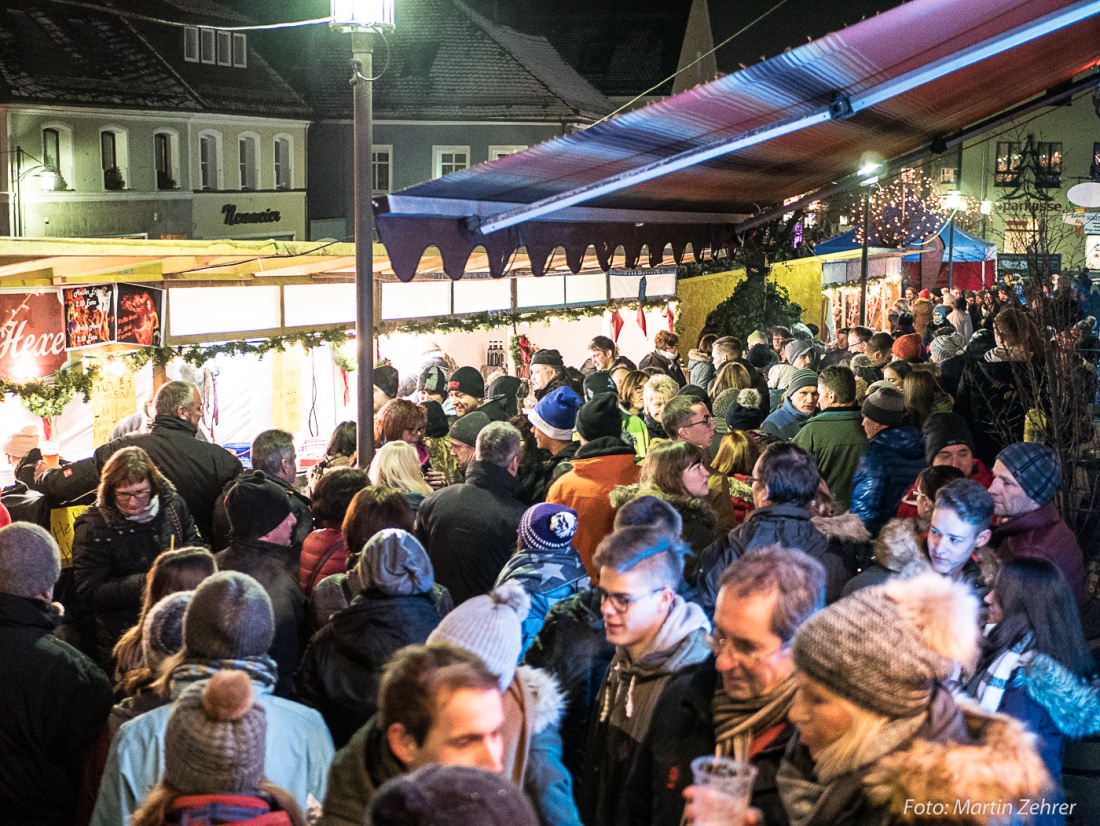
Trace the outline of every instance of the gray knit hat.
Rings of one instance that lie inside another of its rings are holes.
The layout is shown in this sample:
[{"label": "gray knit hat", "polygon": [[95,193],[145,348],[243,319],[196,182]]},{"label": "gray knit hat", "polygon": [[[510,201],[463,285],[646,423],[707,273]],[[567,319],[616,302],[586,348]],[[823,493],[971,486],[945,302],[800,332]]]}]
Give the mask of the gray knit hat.
[{"label": "gray knit hat", "polygon": [[483,769],[454,765],[429,764],[410,774],[400,775],[387,781],[373,797],[368,822],[377,826],[525,826],[535,826],[539,822],[526,795],[506,777]]},{"label": "gray knit hat", "polygon": [[1008,446],[996,457],[1005,467],[1028,496],[1039,506],[1043,506],[1052,501],[1062,481],[1062,466],[1058,454],[1050,447],[1038,443],[1022,442]]},{"label": "gray knit hat", "polygon": [[792,650],[795,665],[801,673],[857,706],[893,718],[914,716],[928,709],[935,683],[949,677],[957,660],[965,666],[972,665],[978,646],[978,601],[968,586],[930,572],[909,579],[893,578],[886,585],[862,589],[814,614],[802,623],[794,639]]},{"label": "gray knit hat", "polygon": [[960,335],[956,333],[940,335],[934,337],[929,344],[929,350],[936,362],[943,361],[954,357],[960,354],[964,351],[964,344]]},{"label": "gray knit hat", "polygon": [[501,585],[488,594],[469,599],[451,611],[429,635],[427,643],[446,642],[477,656],[494,675],[498,676],[502,693],[512,681],[522,650],[521,624],[526,618],[530,608],[530,597],[520,585],[510,582]]},{"label": "gray knit hat", "polygon": [[147,668],[156,669],[164,660],[178,652],[183,647],[183,624],[185,613],[193,595],[194,591],[182,591],[167,595],[154,605],[147,614],[142,628],[142,644],[144,664]]},{"label": "gray knit hat", "polygon": [[38,597],[55,585],[60,575],[61,561],[58,545],[49,532],[37,525],[25,522],[15,522],[0,529],[0,592],[26,598]]},{"label": "gray knit hat", "polygon": [[175,702],[164,735],[164,782],[185,794],[238,793],[258,790],[263,781],[265,754],[266,718],[265,709],[254,700],[251,683],[245,671],[218,671],[211,679],[190,685]]},{"label": "gray knit hat", "polygon": [[183,628],[185,649],[189,658],[226,659],[237,659],[265,655],[270,648],[274,637],[274,616],[271,600],[259,583],[249,575],[225,570],[206,578],[197,587],[185,612]]},{"label": "gray knit hat", "polygon": [[429,591],[434,583],[434,570],[424,547],[416,537],[402,529],[384,529],[373,535],[363,546],[353,570],[349,575],[351,585],[358,585],[358,591],[364,591],[373,586],[384,594],[395,596],[421,594]]},{"label": "gray knit hat", "polygon": [[475,447],[477,437],[480,432],[490,421],[487,415],[479,410],[475,410],[462,416],[456,420],[450,428],[449,435],[452,441],[456,441],[471,447]]},{"label": "gray knit hat", "polygon": [[802,368],[792,372],[785,394],[788,398],[802,388],[811,386],[816,388],[818,384],[818,375],[814,370],[807,368]]},{"label": "gray knit hat", "polygon": [[879,424],[889,427],[901,426],[905,420],[904,397],[894,388],[881,387],[876,389],[867,396],[862,405],[861,412],[863,416]]},{"label": "gray knit hat", "polygon": [[795,360],[803,355],[812,352],[813,349],[812,340],[796,339],[790,341],[784,349],[787,361],[789,364],[793,365]]}]

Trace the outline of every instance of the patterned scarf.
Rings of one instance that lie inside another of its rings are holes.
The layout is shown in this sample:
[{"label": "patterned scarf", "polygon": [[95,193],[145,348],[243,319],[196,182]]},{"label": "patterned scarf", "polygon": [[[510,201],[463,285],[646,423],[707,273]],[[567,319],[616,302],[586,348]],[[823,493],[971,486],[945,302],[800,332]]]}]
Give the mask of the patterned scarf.
[{"label": "patterned scarf", "polygon": [[719,680],[711,704],[716,734],[716,756],[730,756],[739,761],[748,761],[752,742],[755,737],[779,724],[787,717],[796,689],[793,677],[789,677],[767,694],[742,700],[730,697],[724,690]]},{"label": "patterned scarf", "polygon": [[171,672],[170,681],[171,698],[176,699],[189,685],[202,680],[210,679],[216,672],[228,670],[238,670],[245,671],[253,682],[268,690],[273,689],[277,682],[278,669],[274,660],[266,655],[236,659],[206,659],[194,658],[186,660]]},{"label": "patterned scarf", "polygon": [[974,690],[974,695],[982,709],[988,712],[996,712],[1001,704],[1004,692],[1018,666],[1027,664],[1034,654],[1028,650],[1033,643],[1034,635],[1029,631],[1010,648],[1002,652],[976,680],[976,689],[973,678],[967,687]]}]

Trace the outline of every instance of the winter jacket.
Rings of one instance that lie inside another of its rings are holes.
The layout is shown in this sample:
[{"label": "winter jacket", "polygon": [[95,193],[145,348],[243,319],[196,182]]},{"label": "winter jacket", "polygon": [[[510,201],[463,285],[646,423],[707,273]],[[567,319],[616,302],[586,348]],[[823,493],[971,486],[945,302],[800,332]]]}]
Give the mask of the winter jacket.
[{"label": "winter jacket", "polygon": [[585,768],[580,781],[579,807],[585,824],[611,824],[626,805],[626,782],[648,733],[658,701],[672,676],[684,669],[707,660],[711,653],[704,636],[710,629],[710,624],[700,607],[677,596],[649,651],[635,662],[623,647],[617,647],[609,670],[600,688],[587,751]]},{"label": "winter jacket", "polygon": [[212,826],[232,823],[244,826],[289,826],[292,822],[288,813],[280,808],[269,796],[257,792],[253,794],[220,794],[188,795],[177,797],[167,809],[165,826],[176,824],[188,824],[192,826]]},{"label": "winter jacket", "polygon": [[592,583],[575,549],[570,547],[563,550],[554,552],[531,550],[518,551],[508,562],[499,575],[494,587],[498,587],[507,582],[515,582],[525,590],[530,598],[530,609],[522,625],[522,657],[542,627],[547,613],[558,602],[590,588]]},{"label": "winter jacket", "polygon": [[[1033,378],[1041,377],[1045,371],[1041,363],[1030,364],[1023,361],[994,361],[987,358],[969,363],[963,371],[955,397],[954,410],[967,419],[974,437],[975,453],[988,467],[992,467],[998,453],[1009,445],[1023,440],[1024,422],[1029,403],[1019,392],[1018,387],[1030,387]],[[993,350],[985,355],[995,354],[998,350]]]},{"label": "winter jacket", "polygon": [[275,622],[275,634],[269,653],[278,665],[278,680],[275,693],[283,698],[291,695],[294,674],[298,668],[301,652],[305,642],[305,597],[297,583],[287,570],[287,562],[290,552],[289,548],[257,540],[234,540],[227,549],[215,555],[219,571],[235,571],[246,574],[256,579],[271,599]]},{"label": "winter jacket", "polygon": [[1065,522],[1053,501],[1038,509],[1001,522],[993,530],[992,545],[1003,563],[1022,557],[1045,559],[1060,569],[1067,579],[1079,606],[1083,604],[1085,597],[1085,574],[1083,556],[1077,537]]},{"label": "winter jacket", "polygon": [[153,520],[144,524],[127,519],[110,504],[90,506],[74,523],[73,566],[78,595],[95,617],[98,661],[106,667],[111,663],[112,649],[124,632],[137,622],[142,604],[146,574],[159,554],[168,549],[203,543],[186,503],[170,486],[160,494],[158,513]]},{"label": "winter jacket", "polygon": [[[310,533],[303,544],[299,560],[298,585],[308,595],[311,590],[308,586],[312,577],[314,587],[326,577],[340,573],[345,573],[347,568],[347,550],[340,528],[321,528]],[[323,564],[317,576],[313,577],[314,570],[333,546],[338,546]]]},{"label": "winter jacket", "polygon": [[853,478],[859,462],[868,445],[868,440],[862,425],[862,414],[858,407],[853,407],[827,409],[810,418],[792,439],[795,444],[813,455],[823,478],[834,496],[841,510],[847,510],[850,505],[853,487]]},{"label": "winter jacket", "polygon": [[[715,666],[715,659],[712,654],[706,661],[682,670],[669,680],[658,702],[651,725],[627,780],[624,794],[625,810],[618,822],[635,826],[680,826],[685,803],[682,791],[692,783],[691,762],[698,756],[715,753],[716,743],[712,701],[721,680]],[[784,751],[794,732],[794,727],[785,721],[778,732],[769,731],[770,739],[766,745],[754,743],[750,762],[757,770],[750,804],[763,812],[765,826],[787,826],[787,818],[778,797],[776,776]]]},{"label": "winter jacket", "polygon": [[910,425],[890,428],[877,434],[869,443],[867,449],[858,464],[854,479],[851,512],[858,516],[872,535],[876,535],[883,525],[896,513],[905,491],[927,465],[923,440],[919,431]]},{"label": "winter jacket", "polygon": [[642,358],[638,366],[639,371],[644,371],[648,368],[656,368],[674,379],[681,388],[687,384],[684,374],[679,354],[674,354],[671,358],[660,351],[654,350]]},{"label": "winter jacket", "polygon": [[[812,759],[796,733],[787,749],[777,777],[781,799],[791,816],[791,822],[806,826],[893,826],[897,824],[992,826],[1022,823],[1008,815],[1005,804],[1017,804],[1022,799],[1039,802],[1051,781],[1022,724],[1005,715],[989,715],[968,705],[960,708],[945,689],[936,690],[928,717],[913,740],[869,765],[835,778],[805,818],[797,819],[791,809],[804,783],[817,783]],[[913,803],[932,804],[919,810]],[[958,804],[969,807],[960,812]]]},{"label": "winter jacket", "polygon": [[102,467],[113,454],[124,447],[142,447],[187,504],[200,534],[205,538],[213,537],[213,508],[226,484],[241,472],[242,465],[235,455],[218,445],[196,439],[197,428],[188,421],[172,416],[157,415],[149,433],[128,436],[108,443],[98,448],[91,457],[62,468],[46,470],[37,480],[35,487],[55,501],[61,502],[79,498],[97,486]]},{"label": "winter jacket", "polygon": [[105,672],[86,656],[52,634],[59,618],[54,607],[39,600],[0,593],[0,734],[0,820],[7,826],[69,826],[76,821],[77,801],[83,761],[106,720],[113,702],[111,684]]},{"label": "winter jacket", "polygon": [[882,529],[874,545],[874,561],[844,585],[843,596],[847,596],[859,589],[882,584],[895,575],[908,578],[929,570],[931,566],[927,555],[926,538],[927,524],[914,519],[899,519],[891,519]]},{"label": "winter jacket", "polygon": [[[611,493],[610,500],[612,505],[616,510],[640,496],[651,495],[664,501],[670,505],[680,514],[682,521],[681,539],[691,548],[692,553],[695,558],[716,539],[717,531],[717,519],[714,509],[708,500],[693,496],[667,494],[659,489],[640,485],[632,485],[617,488]],[[732,513],[732,505],[727,498],[728,510]],[[694,563],[689,559],[688,567],[694,568]]]},{"label": "winter jacket", "polygon": [[609,499],[610,495],[617,486],[635,484],[641,472],[635,461],[635,452],[617,437],[599,437],[580,447],[571,461],[571,469],[551,485],[545,501],[570,507],[578,512],[578,527],[573,543],[590,578],[597,573],[590,562],[600,540],[612,532],[615,510]]},{"label": "winter jacket", "polygon": [[606,640],[599,590],[591,589],[561,601],[550,609],[541,628],[523,659],[523,664],[544,670],[556,678],[565,698],[565,711],[561,721],[560,730],[564,747],[563,762],[573,777],[579,777],[584,764],[589,731],[598,692],[615,652],[615,646]]},{"label": "winter jacket", "polygon": [[[309,599],[307,609],[307,625],[310,632],[314,633],[329,622],[335,614],[347,608],[358,593],[352,591],[354,585],[358,589],[358,582],[350,581],[347,573],[338,573],[325,578],[318,583]],[[428,593],[437,612],[442,616],[446,616],[455,607],[449,591],[438,583],[434,583]]]},{"label": "winter jacket", "polygon": [[[310,499],[301,493],[291,484],[271,473],[266,473],[267,479],[283,488],[287,495],[291,511],[297,520],[291,537],[291,559],[297,563],[305,540],[313,532],[314,522]],[[225,550],[232,540],[232,533],[225,501],[225,496],[236,482],[233,480],[225,486],[214,505],[213,519],[214,523],[214,532],[212,546],[215,551]],[[296,574],[296,564],[291,574]]]},{"label": "winter jacket", "polygon": [[968,363],[966,356],[961,354],[945,360],[938,364],[939,375],[938,380],[941,387],[945,392],[954,398],[957,396],[963,372]]},{"label": "winter jacket", "polygon": [[[620,408],[623,421],[622,441],[633,447],[637,461],[644,459],[648,452],[650,440],[650,432],[642,417],[624,411]],[[599,437],[603,439],[608,437]]]},{"label": "winter jacket", "polygon": [[[533,806],[542,826],[580,826],[572,799],[571,778],[561,765],[561,741],[557,731],[564,700],[551,676],[537,669],[521,666],[504,697],[506,719],[510,714],[523,713],[525,722],[515,727],[525,732],[517,765],[505,765],[503,773],[521,786]],[[328,796],[324,799],[324,814],[318,826],[359,826],[363,824],[375,792],[387,780],[404,773],[404,767],[391,751],[375,716],[362,727],[336,755],[329,776]],[[522,694],[522,709],[517,708],[515,697]],[[505,744],[505,753],[513,751],[517,744]],[[515,776],[521,762],[522,770]]]},{"label": "winter jacket", "polygon": [[709,392],[716,375],[711,353],[696,349],[690,349],[688,359],[688,383],[700,387]]},{"label": "winter jacket", "polygon": [[465,483],[444,488],[434,492],[422,503],[416,522],[415,532],[427,551],[435,572],[436,581],[448,589],[457,606],[471,597],[490,592],[501,570],[515,549],[519,522],[526,508],[512,496],[516,480],[505,468],[486,462],[474,461],[468,466]]},{"label": "winter jacket", "polygon": [[[317,711],[295,702],[273,696],[269,685],[253,680],[252,687],[255,700],[264,708],[267,726],[264,763],[264,777],[291,794],[305,812],[311,796],[318,801],[324,800],[327,772],[334,755],[333,744],[323,720]],[[113,741],[90,826],[117,826],[125,823],[164,774],[164,736],[169,717],[174,707],[174,702],[143,714],[121,726]],[[172,692],[175,699],[192,681],[175,679]]]},{"label": "winter jacket", "polygon": [[848,575],[843,559],[829,552],[829,541],[813,523],[806,507],[789,504],[776,504],[760,507],[752,512],[744,523],[733,530],[729,535],[706,548],[700,556],[698,570],[689,580],[695,587],[697,599],[710,616],[713,612],[722,574],[729,565],[752,549],[778,544],[783,547],[801,550],[818,560],[825,567],[827,575],[826,598],[829,603],[838,598]]},{"label": "winter jacket", "polygon": [[870,564],[873,559],[872,537],[857,516],[846,512],[831,517],[819,516],[811,517],[812,524],[829,540],[829,552],[839,557],[843,562],[849,577],[854,576]]},{"label": "winter jacket", "polygon": [[556,454],[544,449],[538,449],[531,458],[529,467],[524,469],[523,478],[517,487],[516,498],[527,506],[545,502],[550,488],[555,481],[568,472],[572,460],[581,446],[579,442],[571,442]]},{"label": "winter jacket", "polygon": [[391,656],[404,646],[424,643],[441,619],[428,593],[406,596],[388,595],[374,587],[356,596],[348,608],[335,614],[330,622],[315,634],[305,652],[294,680],[295,698],[320,711],[328,726],[337,749],[343,747],[351,737],[377,711],[377,698],[383,671]]},{"label": "winter jacket", "polygon": [[797,410],[793,406],[789,398],[783,400],[782,405],[765,419],[760,428],[763,432],[787,441],[792,440],[798,433],[805,423],[809,421],[810,415]]}]

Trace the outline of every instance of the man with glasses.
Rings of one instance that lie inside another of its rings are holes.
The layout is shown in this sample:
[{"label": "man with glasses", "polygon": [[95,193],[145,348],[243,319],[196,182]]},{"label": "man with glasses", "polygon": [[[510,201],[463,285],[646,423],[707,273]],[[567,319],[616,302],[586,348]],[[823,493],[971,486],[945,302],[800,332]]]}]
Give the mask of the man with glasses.
[{"label": "man with glasses", "polygon": [[710,452],[716,431],[716,425],[705,403],[687,395],[678,395],[667,403],[662,414],[662,422],[668,437],[699,446]]},{"label": "man with glasses", "polygon": [[766,825],[788,823],[777,794],[776,772],[793,729],[786,717],[794,696],[793,663],[789,645],[802,622],[824,605],[826,572],[816,560],[797,550],[771,546],[758,549],[734,562],[722,575],[712,634],[707,635],[712,654],[705,662],[682,670],[668,681],[653,714],[653,721],[628,779],[623,798],[628,809],[621,823],[679,826],[684,808],[683,790],[692,783],[691,761],[700,755],[717,754],[750,761],[758,770],[751,804],[762,811]]},{"label": "man with glasses", "polygon": [[607,640],[616,646],[611,665],[598,693],[595,706],[596,718],[591,729],[579,798],[582,821],[591,824],[609,824],[616,821],[625,808],[624,784],[652,721],[654,708],[666,684],[678,671],[704,661],[710,653],[705,638],[710,626],[701,608],[675,594],[682,575],[684,545],[663,532],[643,527],[628,527],[602,540],[593,559],[599,575],[600,608]]}]

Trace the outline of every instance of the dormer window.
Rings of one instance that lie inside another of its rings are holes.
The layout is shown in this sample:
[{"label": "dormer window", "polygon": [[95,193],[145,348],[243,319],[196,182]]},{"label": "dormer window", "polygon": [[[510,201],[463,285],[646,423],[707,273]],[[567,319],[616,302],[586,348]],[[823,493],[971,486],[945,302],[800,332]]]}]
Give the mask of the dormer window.
[{"label": "dormer window", "polygon": [[247,68],[247,34],[192,26],[185,26],[184,30],[183,58],[186,62],[243,68]]}]

